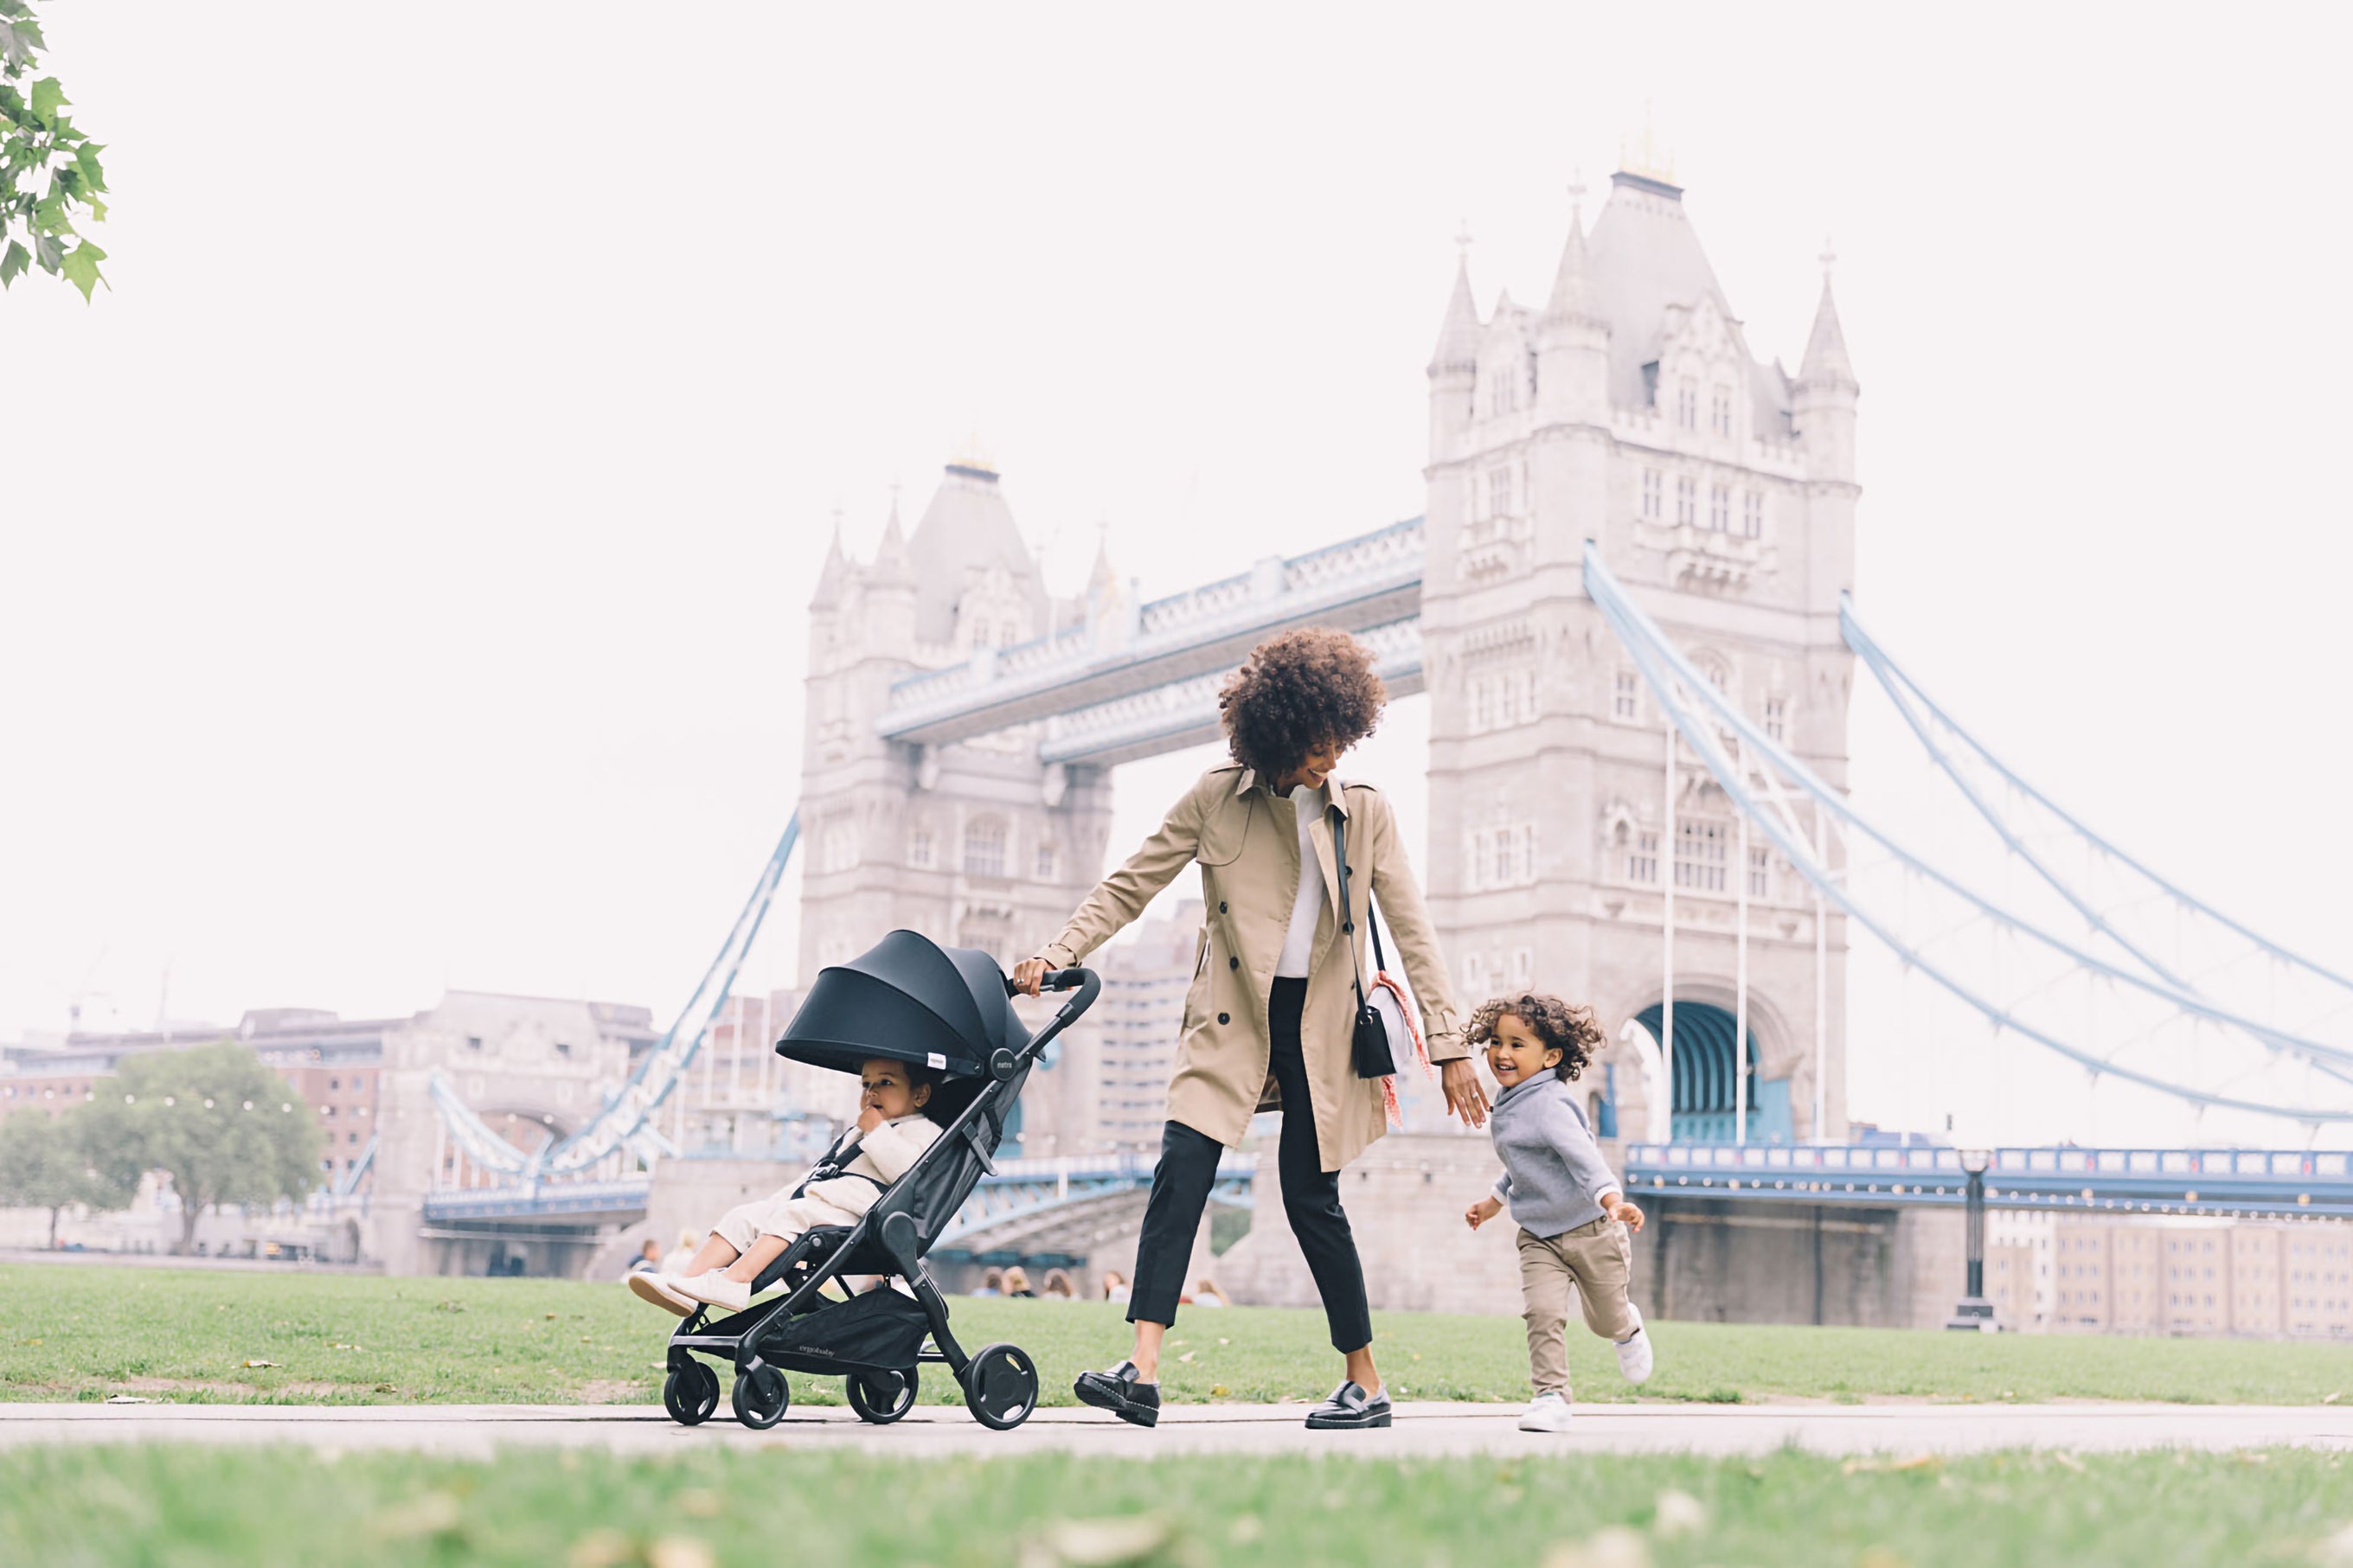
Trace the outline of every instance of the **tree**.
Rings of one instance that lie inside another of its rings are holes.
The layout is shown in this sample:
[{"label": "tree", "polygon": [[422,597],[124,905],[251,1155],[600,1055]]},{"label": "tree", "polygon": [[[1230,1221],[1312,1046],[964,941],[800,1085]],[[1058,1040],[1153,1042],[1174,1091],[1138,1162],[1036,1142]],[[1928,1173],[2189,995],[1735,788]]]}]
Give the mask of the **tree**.
[{"label": "tree", "polygon": [[189,1250],[201,1212],[215,1204],[267,1204],[281,1197],[301,1199],[318,1184],[322,1132],[311,1110],[247,1047],[226,1039],[212,1046],[141,1055],[124,1059],[116,1081],[123,1099],[107,1102],[100,1124],[115,1158],[169,1174],[183,1206],[180,1253]]},{"label": "tree", "polygon": [[141,1169],[94,1147],[90,1135],[96,1127],[81,1106],[59,1119],[22,1111],[0,1122],[0,1205],[47,1208],[49,1212],[48,1246],[57,1247],[59,1215],[65,1208],[78,1204],[95,1211],[126,1207],[136,1189]]},{"label": "tree", "polygon": [[0,287],[8,286],[32,264],[68,279],[90,300],[106,253],[75,229],[73,208],[83,207],[91,221],[104,221],[108,209],[99,198],[107,189],[100,155],[104,149],[74,126],[63,111],[69,102],[56,77],[42,77],[25,85],[46,42],[27,0],[0,0]]}]

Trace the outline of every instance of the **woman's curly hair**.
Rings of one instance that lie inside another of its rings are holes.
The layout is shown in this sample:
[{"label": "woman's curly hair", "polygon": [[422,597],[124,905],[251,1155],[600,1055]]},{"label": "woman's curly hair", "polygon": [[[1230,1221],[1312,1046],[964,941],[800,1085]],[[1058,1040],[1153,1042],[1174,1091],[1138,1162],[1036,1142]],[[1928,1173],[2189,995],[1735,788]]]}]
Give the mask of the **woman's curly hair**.
[{"label": "woman's curly hair", "polygon": [[1373,670],[1370,652],[1347,632],[1308,626],[1281,634],[1255,647],[1246,662],[1225,680],[1218,698],[1232,758],[1269,783],[1299,767],[1311,749],[1326,742],[1342,751],[1374,731],[1388,698],[1384,684]]},{"label": "woman's curly hair", "polygon": [[1549,1048],[1559,1048],[1563,1053],[1556,1076],[1564,1080],[1576,1079],[1605,1045],[1605,1039],[1591,1010],[1547,994],[1524,994],[1490,998],[1474,1011],[1465,1032],[1466,1042],[1476,1048],[1494,1039],[1496,1022],[1504,1016],[1515,1016]]}]

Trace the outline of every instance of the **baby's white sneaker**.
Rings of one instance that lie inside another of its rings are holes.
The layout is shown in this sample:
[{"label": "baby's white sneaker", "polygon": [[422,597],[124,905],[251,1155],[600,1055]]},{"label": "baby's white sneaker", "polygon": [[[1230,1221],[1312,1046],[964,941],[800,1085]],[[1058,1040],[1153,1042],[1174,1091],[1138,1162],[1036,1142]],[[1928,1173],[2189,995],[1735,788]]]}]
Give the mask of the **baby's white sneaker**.
[{"label": "baby's white sneaker", "polygon": [[639,1270],[629,1273],[626,1281],[629,1289],[639,1298],[658,1305],[681,1318],[691,1316],[696,1309],[696,1302],[680,1293],[673,1282],[665,1276],[652,1272]]},{"label": "baby's white sneaker", "polygon": [[1626,1340],[1616,1342],[1615,1346],[1622,1375],[1630,1384],[1641,1384],[1650,1376],[1653,1367],[1653,1354],[1651,1342],[1637,1311],[1635,1332]]},{"label": "baby's white sneaker", "polygon": [[1569,1399],[1559,1392],[1548,1391],[1537,1395],[1531,1403],[1518,1422],[1519,1430],[1546,1433],[1561,1433],[1570,1429],[1573,1409]]},{"label": "baby's white sneaker", "polygon": [[731,1310],[742,1310],[748,1306],[751,1296],[750,1283],[729,1278],[723,1270],[712,1270],[699,1276],[682,1279],[673,1277],[667,1281],[681,1294],[710,1305]]}]

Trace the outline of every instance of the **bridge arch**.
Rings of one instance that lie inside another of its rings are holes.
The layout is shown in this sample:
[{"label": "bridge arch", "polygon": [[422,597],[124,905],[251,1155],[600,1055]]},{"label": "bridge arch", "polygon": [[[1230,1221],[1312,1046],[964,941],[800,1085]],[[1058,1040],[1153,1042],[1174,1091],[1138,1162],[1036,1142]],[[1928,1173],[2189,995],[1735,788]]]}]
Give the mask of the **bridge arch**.
[{"label": "bridge arch", "polygon": [[[1675,1140],[1733,1142],[1738,1089],[1736,1083],[1736,1016],[1730,1009],[1697,996],[1676,996],[1672,1058],[1672,1131]],[[1747,1137],[1750,1142],[1793,1142],[1788,1079],[1764,1079],[1757,1029],[1753,1019],[1738,1058],[1746,1077]],[[1636,1021],[1656,1039],[1662,1037],[1664,1005],[1656,1001],[1634,1015]]]}]

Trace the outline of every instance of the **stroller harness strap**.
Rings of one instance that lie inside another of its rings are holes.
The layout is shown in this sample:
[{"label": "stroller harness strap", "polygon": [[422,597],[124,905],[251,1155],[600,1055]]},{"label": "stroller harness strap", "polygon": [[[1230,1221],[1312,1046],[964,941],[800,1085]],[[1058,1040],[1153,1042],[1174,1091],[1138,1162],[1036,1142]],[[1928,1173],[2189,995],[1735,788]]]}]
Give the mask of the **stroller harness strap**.
[{"label": "stroller harness strap", "polygon": [[858,1157],[863,1138],[853,1138],[849,1135],[855,1131],[854,1123],[835,1142],[794,1188],[791,1195],[797,1198],[805,1195],[809,1186],[815,1183],[849,1175],[871,1182],[881,1191],[888,1185],[861,1173],[849,1172],[845,1168]]},{"label": "stroller harness strap", "polygon": [[991,1176],[997,1173],[993,1162],[990,1142],[985,1130],[986,1113],[975,1114],[966,1123],[962,1134],[968,1142],[984,1171]]}]

